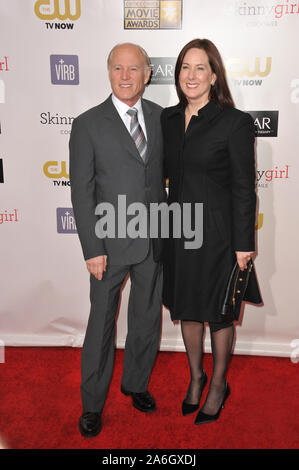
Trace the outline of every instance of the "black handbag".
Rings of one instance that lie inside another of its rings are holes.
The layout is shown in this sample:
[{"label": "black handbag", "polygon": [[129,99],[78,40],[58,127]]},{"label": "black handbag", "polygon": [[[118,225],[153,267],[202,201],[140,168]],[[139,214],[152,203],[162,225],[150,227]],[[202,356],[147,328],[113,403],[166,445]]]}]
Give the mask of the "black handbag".
[{"label": "black handbag", "polygon": [[238,320],[243,299],[244,300],[256,304],[260,304],[262,300],[257,281],[254,265],[251,258],[247,264],[247,268],[241,271],[236,260],[229,279],[226,291],[221,314],[226,321]]}]

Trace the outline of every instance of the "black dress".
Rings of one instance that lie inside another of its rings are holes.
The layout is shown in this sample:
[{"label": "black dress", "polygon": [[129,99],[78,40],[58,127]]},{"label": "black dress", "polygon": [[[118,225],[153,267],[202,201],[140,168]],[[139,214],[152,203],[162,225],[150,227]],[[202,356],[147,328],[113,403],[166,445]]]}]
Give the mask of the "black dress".
[{"label": "black dress", "polygon": [[163,258],[164,272],[163,303],[170,311],[171,319],[216,322],[222,322],[224,317],[220,313],[230,273],[236,259],[234,251],[255,251],[255,215],[256,205],[254,148],[255,132],[253,120],[250,115],[231,107],[222,109],[212,100],[198,112],[198,116],[192,116],[185,133],[185,113],[182,107],[176,106],[164,109],[161,119],[165,150],[165,177],[169,178],[169,191],[168,204],[175,202],[181,204],[199,202],[203,203],[203,242],[201,247],[196,249],[185,249],[185,237],[164,239],[164,254]]}]

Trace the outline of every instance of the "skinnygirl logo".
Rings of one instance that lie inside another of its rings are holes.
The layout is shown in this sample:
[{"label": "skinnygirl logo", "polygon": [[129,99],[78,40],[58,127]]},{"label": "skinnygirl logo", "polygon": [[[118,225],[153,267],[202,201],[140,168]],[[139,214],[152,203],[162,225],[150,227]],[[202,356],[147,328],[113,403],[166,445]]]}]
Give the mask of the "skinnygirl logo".
[{"label": "skinnygirl logo", "polygon": [[286,165],[280,169],[277,165],[273,168],[275,169],[257,170],[257,183],[258,187],[266,188],[268,187],[268,183],[279,180],[284,180],[289,179],[289,171],[290,165]]},{"label": "skinnygirl logo", "polygon": [[18,209],[15,209],[11,210],[4,210],[0,211],[0,225],[1,225],[6,222],[17,222],[19,221],[18,216]]},{"label": "skinnygirl logo", "polygon": [[270,5],[269,2],[258,2],[258,5],[255,1],[247,2],[237,2],[236,9],[236,14],[243,16],[252,16],[250,17],[259,16],[266,16],[277,19],[281,18],[282,16],[299,14],[299,2],[285,0],[278,2],[274,2]]}]

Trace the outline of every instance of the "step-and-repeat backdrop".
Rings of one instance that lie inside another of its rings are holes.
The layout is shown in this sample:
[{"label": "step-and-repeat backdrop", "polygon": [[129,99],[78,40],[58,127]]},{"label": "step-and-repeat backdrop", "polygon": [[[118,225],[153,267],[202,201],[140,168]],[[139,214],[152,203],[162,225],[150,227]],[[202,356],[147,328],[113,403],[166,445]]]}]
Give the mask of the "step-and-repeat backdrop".
[{"label": "step-and-repeat backdrop", "polygon": [[[153,74],[144,96],[166,107],[177,103],[174,82],[174,64],[179,51],[190,40],[198,37],[212,39],[222,54],[231,90],[237,107],[251,113],[255,120],[256,130],[258,215],[256,229],[258,244],[256,268],[264,302],[263,306],[246,305],[241,323],[236,326],[237,336],[234,353],[245,354],[289,356],[297,362],[299,346],[298,315],[298,240],[299,218],[298,204],[299,92],[299,64],[297,51],[299,23],[299,1],[277,0],[183,0],[179,1],[139,0],[1,0],[0,5],[0,287],[0,345],[82,346],[89,312],[89,276],[82,256],[71,205],[68,160],[68,144],[72,120],[75,116],[106,99],[110,91],[106,65],[107,54],[117,42],[136,42],[146,49],[151,59]],[[164,308],[161,350],[184,350],[179,326],[170,322],[168,311]],[[117,330],[117,346],[123,348],[127,329],[126,313],[130,283],[129,279],[123,291]],[[210,350],[209,334],[206,334],[206,351]]]}]

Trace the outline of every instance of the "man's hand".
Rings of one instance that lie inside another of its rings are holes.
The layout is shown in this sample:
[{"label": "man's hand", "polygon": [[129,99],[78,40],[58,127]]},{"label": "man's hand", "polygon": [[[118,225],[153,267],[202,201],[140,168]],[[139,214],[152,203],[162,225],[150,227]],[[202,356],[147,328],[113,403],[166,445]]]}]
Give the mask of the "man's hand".
[{"label": "man's hand", "polygon": [[102,280],[103,272],[106,271],[107,260],[107,256],[105,255],[101,255],[103,256],[99,256],[86,260],[87,271],[88,270],[97,280]]},{"label": "man's hand", "polygon": [[247,264],[254,252],[242,252],[236,251],[235,254],[236,252],[237,261],[241,271],[242,271],[247,268]]}]

